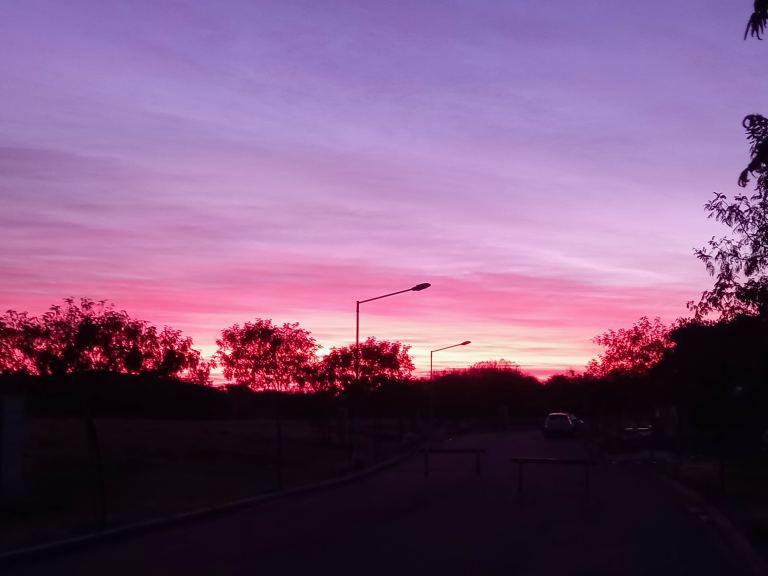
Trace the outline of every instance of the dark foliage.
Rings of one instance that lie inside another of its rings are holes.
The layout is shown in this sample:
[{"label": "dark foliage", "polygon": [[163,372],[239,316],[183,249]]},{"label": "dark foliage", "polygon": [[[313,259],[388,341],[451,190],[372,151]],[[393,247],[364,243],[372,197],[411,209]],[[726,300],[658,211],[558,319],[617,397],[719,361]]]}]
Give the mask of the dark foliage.
[{"label": "dark foliage", "polygon": [[388,383],[408,381],[414,368],[409,352],[410,347],[400,342],[381,340],[370,337],[359,345],[359,382],[356,378],[355,363],[355,346],[351,345],[332,349],[321,361],[318,371],[318,380],[326,384],[329,388],[355,394],[371,392]]},{"label": "dark foliage", "polygon": [[[756,178],[755,189],[752,194],[739,194],[730,199],[724,194],[715,192],[715,197],[704,206],[710,217],[730,227],[733,234],[717,239],[713,237],[706,246],[695,251],[696,256],[704,263],[709,273],[716,278],[712,289],[704,292],[698,302],[690,302],[689,306],[699,320],[715,315],[727,320],[743,314],[753,314],[764,315],[768,313],[768,193],[768,119],[759,114],[749,114],[742,121],[750,147],[750,162],[738,177],[738,185],[744,189],[750,181],[751,176]],[[753,12],[748,21],[744,37],[751,36],[761,39],[768,21],[768,0],[755,0]]]},{"label": "dark foliage", "polygon": [[135,375],[93,371],[88,373],[50,376],[34,376],[27,374],[8,374],[0,376],[0,393],[22,394],[25,398],[28,412],[32,417],[79,418],[85,415],[121,418],[171,418],[175,419],[224,418],[231,412],[226,395],[221,389],[172,378],[160,378],[150,375]]},{"label": "dark foliage", "polygon": [[[694,323],[678,328],[670,335],[676,346],[657,367],[654,376],[667,401],[679,410],[683,432],[690,436],[728,441],[731,446],[755,444],[768,424],[768,318],[753,316],[738,316],[732,319],[715,323]],[[733,442],[737,435],[743,441]]]},{"label": "dark foliage", "polygon": [[646,373],[661,360],[667,350],[673,346],[673,342],[669,338],[670,327],[665,325],[658,317],[653,320],[643,316],[630,328],[626,329],[610,330],[595,338],[594,342],[604,347],[604,351],[587,365],[587,371],[591,376],[602,377],[618,373],[630,375],[641,375]]},{"label": "dark foliage", "polygon": [[444,372],[435,377],[433,381],[424,383],[433,389],[435,414],[439,417],[455,418],[470,417],[488,420],[507,419],[511,422],[531,421],[542,417],[544,407],[541,383],[535,378],[523,372],[511,363],[501,361],[480,363],[469,368]]},{"label": "dark foliage", "polygon": [[730,199],[725,194],[716,193],[714,198],[705,205],[709,217],[722,223],[731,229],[731,235],[710,239],[706,246],[695,251],[696,256],[704,263],[709,273],[716,277],[713,288],[703,293],[698,303],[688,303],[699,319],[715,314],[724,319],[729,319],[741,314],[768,314],[768,211],[768,118],[754,114],[746,117],[743,122],[750,143],[751,161],[739,177],[739,185],[745,188],[751,175],[756,177],[755,191],[751,194],[739,194]]},{"label": "dark foliage", "polygon": [[762,40],[762,36],[768,23],[768,0],[755,0],[753,12],[750,16],[744,34],[744,40],[750,35],[757,38],[758,40]]},{"label": "dark foliage", "polygon": [[217,355],[218,361],[223,368],[225,378],[247,386],[255,390],[270,390],[280,392],[301,391],[311,386],[315,380],[316,354],[319,347],[309,332],[301,328],[298,323],[287,323],[280,326],[274,325],[270,319],[257,319],[242,326],[236,324],[222,331],[221,337],[216,341],[219,348]]}]

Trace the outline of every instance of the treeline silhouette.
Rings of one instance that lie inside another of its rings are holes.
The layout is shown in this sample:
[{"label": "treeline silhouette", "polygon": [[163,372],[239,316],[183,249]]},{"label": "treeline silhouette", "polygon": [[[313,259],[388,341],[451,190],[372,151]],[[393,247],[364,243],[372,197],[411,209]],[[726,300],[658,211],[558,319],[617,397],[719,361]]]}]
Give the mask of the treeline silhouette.
[{"label": "treeline silhouette", "polygon": [[[414,368],[407,345],[370,338],[360,345],[360,379],[355,378],[355,345],[334,348],[322,358],[312,335],[297,324],[277,325],[262,319],[223,329],[216,358],[205,360],[189,338],[171,328],[158,329],[103,302],[69,299],[38,317],[10,310],[0,318],[0,392],[25,394],[29,413],[38,416],[96,415],[100,417],[240,419],[273,417],[277,411],[283,418],[332,418],[341,410],[353,410],[357,416],[395,417],[424,422],[430,413],[440,421],[461,425],[501,428],[517,424],[538,423],[548,411],[566,410],[584,417],[592,433],[603,438],[619,438],[629,423],[653,423],[658,442],[679,442],[732,451],[758,449],[768,422],[768,317],[760,314],[740,314],[715,321],[698,319],[679,320],[668,326],[657,319],[640,318],[632,327],[608,331],[594,339],[604,350],[582,373],[557,374],[543,383],[506,360],[482,362],[468,368],[438,372],[432,380],[411,376]],[[211,386],[210,372],[218,364],[231,384]]]},{"label": "treeline silhouette", "polygon": [[[160,330],[105,302],[69,298],[40,316],[10,310],[0,317],[0,391],[25,394],[30,414],[45,416],[81,416],[152,418],[249,418],[272,417],[278,409],[283,417],[324,417],[351,406],[358,415],[394,416],[425,420],[428,403],[434,399],[438,415],[456,419],[467,418],[531,417],[542,410],[541,383],[508,362],[485,362],[467,369],[438,373],[433,383],[412,376],[414,367],[407,344],[368,338],[359,345],[359,369],[356,373],[355,345],[332,348],[325,356],[318,356],[319,346],[309,332],[292,322],[278,326],[264,318],[223,329],[215,358],[205,360],[189,338],[169,327]],[[214,367],[220,366],[229,385],[212,386],[210,376]]]},{"label": "treeline silhouette", "polygon": [[293,322],[275,326],[270,319],[260,319],[240,325],[235,324],[223,330],[217,342],[218,350],[214,358],[206,359],[193,346],[192,339],[169,327],[159,330],[145,321],[139,320],[103,301],[67,298],[62,305],[55,305],[40,316],[10,310],[0,317],[0,375],[17,375],[64,380],[71,376],[118,374],[168,381],[172,379],[203,385],[210,384],[210,369],[221,366],[225,379],[255,391],[292,392],[343,392],[358,388],[362,391],[371,391],[388,382],[409,380],[414,368],[407,345],[369,337],[359,345],[359,374],[355,369],[355,346],[333,347],[324,357],[317,356],[319,346],[309,332]]}]

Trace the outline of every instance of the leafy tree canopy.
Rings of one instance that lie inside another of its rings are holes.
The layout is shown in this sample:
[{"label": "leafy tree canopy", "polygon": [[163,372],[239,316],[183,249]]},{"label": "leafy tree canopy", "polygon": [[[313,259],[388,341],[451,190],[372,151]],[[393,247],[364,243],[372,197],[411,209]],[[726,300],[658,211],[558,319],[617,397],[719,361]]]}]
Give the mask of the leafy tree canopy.
[{"label": "leafy tree canopy", "polygon": [[360,373],[359,383],[356,382],[355,367],[355,346],[351,345],[332,349],[323,359],[320,366],[320,378],[334,389],[349,390],[358,389],[362,391],[371,391],[388,382],[407,380],[411,376],[414,366],[409,353],[410,347],[397,341],[378,340],[370,336],[366,341],[359,345],[360,363],[359,369]]},{"label": "leafy tree canopy", "polygon": [[760,36],[763,34],[768,23],[768,0],[755,0],[753,12],[750,16],[745,30],[744,37],[746,39],[748,35],[755,37],[759,40],[763,38]]},{"label": "leafy tree canopy", "polygon": [[275,326],[270,319],[256,319],[241,326],[236,324],[222,331],[221,338],[217,340],[218,350],[217,357],[226,378],[248,386],[255,390],[269,390],[283,392],[302,390],[314,382],[317,359],[316,354],[319,346],[307,330],[301,328],[298,323],[286,323],[281,326]]},{"label": "leafy tree canopy", "polygon": [[[715,197],[704,206],[710,217],[731,228],[731,234],[718,239],[714,237],[703,247],[695,251],[696,256],[704,263],[708,271],[715,279],[713,289],[704,292],[698,302],[689,302],[689,306],[699,320],[715,315],[727,321],[744,314],[766,316],[768,310],[768,119],[758,114],[750,114],[744,118],[743,123],[750,146],[750,161],[738,178],[739,187],[746,188],[751,177],[755,177],[755,191],[750,194],[737,194],[731,200],[723,193],[715,193]],[[768,22],[768,0],[755,0],[753,11],[748,21],[744,35],[745,39],[750,35],[760,40]]]},{"label": "leafy tree canopy", "polygon": [[166,377],[181,377],[200,383],[208,383],[210,364],[203,360],[199,351],[192,348],[192,339],[181,335],[180,331],[166,327],[159,331],[144,321],[130,317],[127,312],[116,310],[113,304],[83,298],[79,300],[67,298],[62,305],[54,305],[42,316],[32,316],[25,312],[7,311],[0,319],[0,373],[22,373],[44,376],[72,374],[97,371],[133,374],[153,374]]},{"label": "leafy tree canopy", "polygon": [[520,366],[513,362],[503,358],[496,360],[487,360],[474,363],[469,368],[470,371],[508,372],[520,372]]},{"label": "leafy tree canopy", "polygon": [[731,228],[731,234],[717,239],[713,237],[706,246],[695,251],[696,256],[704,263],[709,273],[715,277],[714,288],[703,293],[698,303],[688,303],[699,319],[718,314],[722,319],[729,320],[740,314],[768,315],[768,119],[758,115],[749,115],[743,121],[751,147],[751,160],[739,178],[739,185],[746,188],[751,176],[755,177],[755,191],[751,194],[739,194],[730,199],[725,194],[716,193],[714,198],[705,205],[710,217]]},{"label": "leafy tree canopy", "polygon": [[[617,373],[634,375],[645,374],[662,359],[667,350],[671,349],[674,345],[669,336],[672,327],[666,325],[658,318],[651,320],[644,315],[630,328],[615,330],[610,330],[594,338],[594,342],[604,347],[604,351],[595,359],[590,362],[587,367],[587,374],[596,377],[602,377]],[[682,324],[680,320],[675,325]]]}]

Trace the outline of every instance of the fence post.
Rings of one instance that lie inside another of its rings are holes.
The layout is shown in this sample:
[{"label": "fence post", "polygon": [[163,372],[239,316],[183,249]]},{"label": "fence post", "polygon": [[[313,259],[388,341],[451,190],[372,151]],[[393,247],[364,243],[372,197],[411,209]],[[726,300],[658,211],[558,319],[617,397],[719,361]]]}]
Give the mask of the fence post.
[{"label": "fence post", "polygon": [[718,487],[721,495],[724,495],[726,491],[726,482],[725,459],[724,455],[721,450],[718,460]]},{"label": "fence post", "polygon": [[587,460],[585,463],[585,496],[586,502],[590,502],[590,474],[591,462]]},{"label": "fence post", "polygon": [[374,462],[379,462],[381,458],[381,439],[378,435],[374,439]]},{"label": "fence post", "polygon": [[98,435],[90,405],[89,406],[84,421],[89,457],[94,478],[96,495],[95,506],[95,512],[99,526],[102,530],[106,525],[106,520],[107,516],[105,486],[102,453]]},{"label": "fence post", "polygon": [[5,395],[0,398],[0,503],[5,504],[13,503],[22,497],[24,492],[23,473],[23,453],[25,417],[24,408],[24,400],[22,396]]},{"label": "fence post", "polygon": [[282,412],[280,404],[280,398],[276,396],[275,415],[275,439],[276,443],[275,448],[276,479],[277,489],[282,491],[284,484],[283,474],[284,460],[283,431]]}]

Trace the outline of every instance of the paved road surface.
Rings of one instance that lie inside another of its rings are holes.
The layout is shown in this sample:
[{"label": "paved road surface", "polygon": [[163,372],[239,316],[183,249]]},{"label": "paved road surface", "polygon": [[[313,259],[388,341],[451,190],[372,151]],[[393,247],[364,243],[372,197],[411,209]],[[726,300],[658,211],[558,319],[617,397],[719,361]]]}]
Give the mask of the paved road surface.
[{"label": "paved road surface", "polygon": [[194,575],[277,574],[392,575],[399,574],[524,575],[730,575],[744,574],[739,558],[724,544],[716,530],[663,481],[650,474],[607,465],[601,466],[593,473],[591,503],[583,502],[584,474],[579,468],[536,467],[526,471],[523,496],[516,492],[516,470],[507,460],[512,456],[573,457],[584,455],[584,449],[575,441],[542,439],[537,432],[517,432],[508,434],[467,437],[451,442],[456,447],[482,446],[488,450],[482,479],[474,476],[474,462],[467,456],[449,455],[434,457],[431,478],[424,479],[421,459],[415,458],[357,483],[260,506],[206,520],[134,536],[4,567],[3,575]]}]

